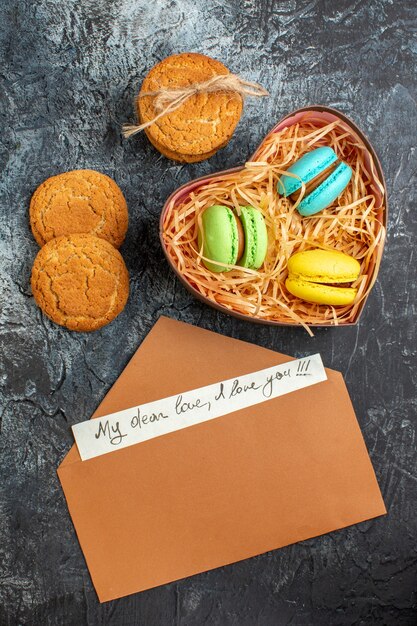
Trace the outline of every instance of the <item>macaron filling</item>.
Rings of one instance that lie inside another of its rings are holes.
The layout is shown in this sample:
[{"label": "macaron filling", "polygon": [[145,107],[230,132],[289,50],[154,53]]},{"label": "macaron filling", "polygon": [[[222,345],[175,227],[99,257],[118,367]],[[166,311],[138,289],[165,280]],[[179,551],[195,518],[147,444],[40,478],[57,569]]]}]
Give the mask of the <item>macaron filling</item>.
[{"label": "macaron filling", "polygon": [[331,205],[344,190],[350,181],[352,174],[352,170],[345,162],[340,162],[334,171],[317,187],[307,196],[305,196],[298,206],[299,213],[303,216],[309,216],[318,212]]},{"label": "macaron filling", "polygon": [[203,262],[208,269],[214,272],[222,272],[231,269],[222,264],[234,265],[238,264],[243,267],[250,269],[258,269],[264,262],[267,250],[267,230],[262,214],[252,206],[240,207],[240,216],[236,215],[229,207],[218,205],[206,208],[201,217],[201,226],[198,232],[198,242],[199,250],[202,250]]},{"label": "macaron filling", "polygon": [[299,201],[302,193],[304,182],[304,193],[297,207],[298,212],[303,216],[310,216],[331,205],[344,190],[350,181],[352,174],[352,169],[344,162],[339,160],[332,148],[325,146],[316,149],[304,155],[289,168],[286,172],[296,175],[296,178],[284,173],[279,180],[277,187],[279,193],[285,197],[290,197],[293,202]]},{"label": "macaron filling", "polygon": [[[305,185],[304,197],[308,196],[311,192],[324,182],[335,170],[341,162],[339,159],[332,163],[320,173],[308,182]],[[302,188],[300,187],[299,189],[290,195],[291,201],[295,202],[299,199],[302,194]]]},{"label": "macaron filling", "polygon": [[288,277],[286,281],[286,288],[293,295],[309,302],[336,306],[340,306],[352,304],[357,294],[357,289],[349,285],[357,279],[360,273],[360,264],[356,259],[338,251],[334,251],[316,249],[296,253],[288,260]]},{"label": "macaron filling", "polygon": [[287,173],[295,174],[295,176],[282,175],[278,181],[278,193],[286,197],[290,196],[296,191],[302,187],[302,183],[306,184],[313,179],[322,171],[326,169],[337,160],[337,156],[333,149],[327,146],[323,146],[305,154],[287,169]]}]

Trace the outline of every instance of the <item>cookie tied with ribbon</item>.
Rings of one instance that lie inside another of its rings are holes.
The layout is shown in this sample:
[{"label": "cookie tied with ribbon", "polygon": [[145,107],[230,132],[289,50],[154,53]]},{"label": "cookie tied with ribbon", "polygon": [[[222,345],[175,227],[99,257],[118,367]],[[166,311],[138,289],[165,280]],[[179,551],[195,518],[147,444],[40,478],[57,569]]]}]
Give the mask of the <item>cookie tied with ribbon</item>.
[{"label": "cookie tied with ribbon", "polygon": [[268,95],[267,91],[258,84],[247,81],[232,73],[219,61],[198,53],[184,53],[170,56],[154,66],[145,78],[136,100],[136,107],[139,125],[125,125],[122,132],[126,138],[144,130],[150,141],[164,156],[180,162],[197,162],[211,157],[230,140],[242,114],[244,96],[262,97]]}]

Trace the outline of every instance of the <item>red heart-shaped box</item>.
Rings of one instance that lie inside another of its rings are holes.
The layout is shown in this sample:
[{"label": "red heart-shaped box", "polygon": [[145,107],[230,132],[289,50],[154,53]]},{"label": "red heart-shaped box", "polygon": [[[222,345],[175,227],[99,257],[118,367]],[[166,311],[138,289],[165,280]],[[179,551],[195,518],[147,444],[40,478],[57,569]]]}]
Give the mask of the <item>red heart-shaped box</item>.
[{"label": "red heart-shaped box", "polygon": [[[258,154],[263,144],[271,135],[297,123],[301,120],[308,120],[309,116],[315,119],[319,118],[328,123],[339,121],[353,139],[359,143],[365,156],[364,160],[370,176],[369,184],[376,199],[377,218],[381,225],[381,229],[385,230],[387,222],[387,196],[385,180],[379,160],[369,140],[357,126],[347,117],[337,110],[323,106],[316,105],[303,108],[289,114],[278,123],[263,140],[249,161],[255,161]],[[222,312],[247,321],[272,325],[285,326],[296,326],[301,324],[294,321],[285,322],[264,319],[232,310],[203,296],[181,273],[172,260],[167,250],[167,244],[164,235],[164,221],[168,208],[174,209],[189,198],[191,192],[195,192],[201,186],[226,173],[237,172],[243,170],[245,166],[240,166],[195,179],[179,187],[167,200],[162,211],[160,221],[160,239],[166,257],[170,265],[180,280],[191,293],[199,300]],[[342,325],[353,325],[357,323],[362,312],[370,290],[358,304],[353,318],[346,322]],[[372,285],[375,281],[380,264],[374,260],[370,266],[368,285]],[[374,258],[380,260],[384,243],[384,237],[382,236],[377,246]],[[307,324],[313,326],[334,326],[334,321],[329,319],[319,323]]]}]

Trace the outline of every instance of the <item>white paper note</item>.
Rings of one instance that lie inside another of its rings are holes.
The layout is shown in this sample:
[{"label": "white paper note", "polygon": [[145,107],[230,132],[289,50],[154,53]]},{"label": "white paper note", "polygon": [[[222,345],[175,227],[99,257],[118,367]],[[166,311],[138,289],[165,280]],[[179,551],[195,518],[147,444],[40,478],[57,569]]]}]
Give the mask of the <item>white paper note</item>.
[{"label": "white paper note", "polygon": [[149,403],[133,407],[98,418],[75,424],[72,428],[82,461],[86,460],[160,436],[235,412],[239,410],[327,380],[320,354],[314,355],[213,384]]}]

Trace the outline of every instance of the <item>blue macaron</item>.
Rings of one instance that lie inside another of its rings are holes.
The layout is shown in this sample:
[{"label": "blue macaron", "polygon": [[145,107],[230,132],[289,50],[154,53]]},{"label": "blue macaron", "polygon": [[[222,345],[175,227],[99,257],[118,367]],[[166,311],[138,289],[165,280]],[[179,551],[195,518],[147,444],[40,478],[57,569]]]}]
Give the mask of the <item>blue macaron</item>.
[{"label": "blue macaron", "polygon": [[[352,175],[352,170],[348,164],[339,160],[332,148],[325,146],[316,149],[305,154],[291,166],[287,169],[287,174],[282,175],[278,182],[277,189],[279,194],[291,198],[296,202],[301,192],[303,182],[305,185],[305,194],[297,208],[301,216],[310,216],[331,205],[348,185]],[[293,176],[289,176],[290,172]]]}]

